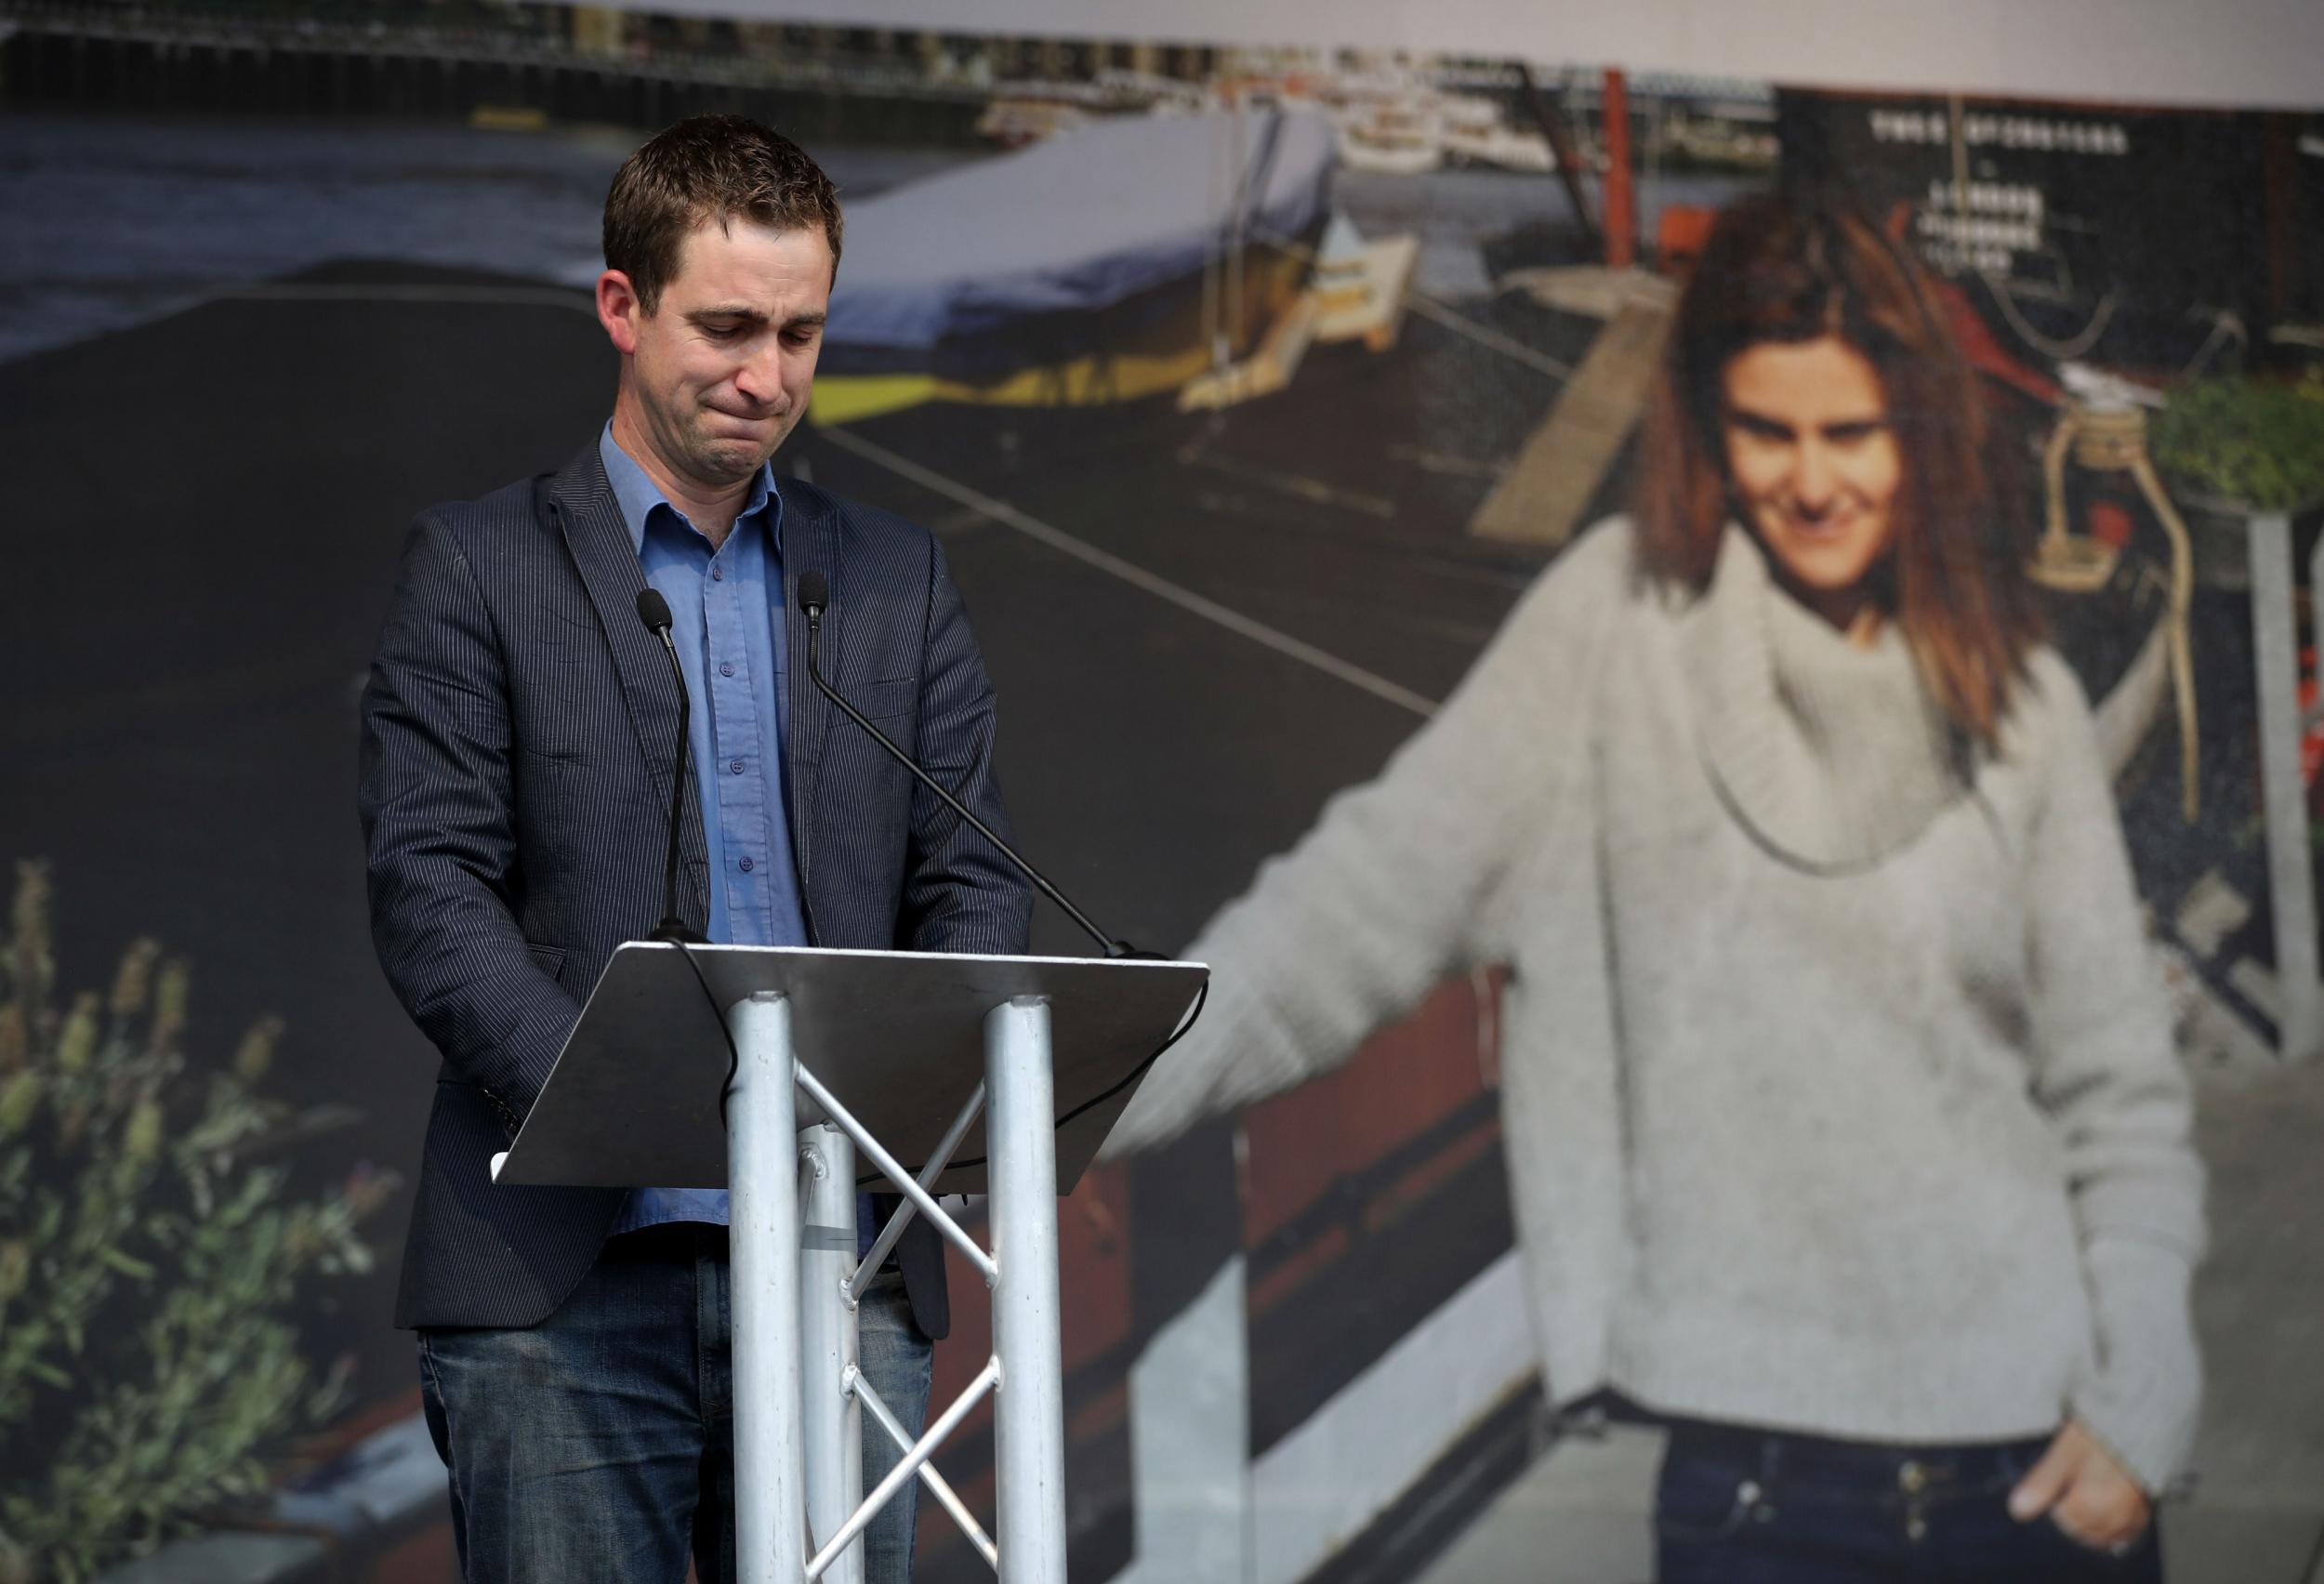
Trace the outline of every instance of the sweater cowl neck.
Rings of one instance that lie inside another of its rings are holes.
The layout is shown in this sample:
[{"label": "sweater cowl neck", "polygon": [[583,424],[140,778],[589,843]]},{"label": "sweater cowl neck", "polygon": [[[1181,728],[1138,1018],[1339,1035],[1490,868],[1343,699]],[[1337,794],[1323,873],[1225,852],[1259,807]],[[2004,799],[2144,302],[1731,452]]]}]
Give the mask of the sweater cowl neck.
[{"label": "sweater cowl neck", "polygon": [[1762,548],[1747,531],[1731,522],[1725,529],[1710,587],[1682,617],[1681,654],[1694,712],[1697,755],[1723,807],[1771,856],[1810,874],[1840,876],[1868,871],[1916,840],[1936,816],[1965,792],[1951,729],[1924,687],[1912,649],[1895,621],[1883,622],[1870,645],[1859,645],[1789,594],[1771,574]]}]

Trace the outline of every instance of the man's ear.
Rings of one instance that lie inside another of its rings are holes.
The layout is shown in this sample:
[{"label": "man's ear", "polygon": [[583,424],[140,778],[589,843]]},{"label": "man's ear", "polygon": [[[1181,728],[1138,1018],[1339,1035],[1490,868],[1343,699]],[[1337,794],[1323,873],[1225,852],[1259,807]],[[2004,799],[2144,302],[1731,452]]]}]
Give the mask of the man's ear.
[{"label": "man's ear", "polygon": [[645,311],[629,276],[622,271],[608,269],[598,277],[595,288],[595,302],[598,318],[616,350],[625,356],[634,354],[638,338],[638,325]]}]

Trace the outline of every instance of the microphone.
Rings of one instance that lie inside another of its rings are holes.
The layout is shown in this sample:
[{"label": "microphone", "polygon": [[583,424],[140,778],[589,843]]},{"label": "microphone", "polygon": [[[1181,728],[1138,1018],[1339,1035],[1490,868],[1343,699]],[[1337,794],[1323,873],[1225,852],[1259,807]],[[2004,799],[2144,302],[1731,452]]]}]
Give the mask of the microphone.
[{"label": "microphone", "polygon": [[705,937],[681,920],[678,912],[678,884],[680,812],[690,752],[690,697],[671,635],[673,617],[665,597],[650,586],[637,595],[636,607],[642,624],[660,640],[677,684],[680,703],[674,756],[666,862],[664,917],[648,937],[654,941],[677,944],[705,944]]},{"label": "microphone", "polygon": [[819,663],[820,624],[828,603],[827,579],[819,570],[805,570],[799,575],[798,606],[808,621],[809,635],[807,651],[809,677],[819,691],[972,827],[1100,945],[1105,957],[1161,960],[1161,954],[1140,950],[1126,942],[1109,937],[1054,885],[831,686],[821,672]]}]

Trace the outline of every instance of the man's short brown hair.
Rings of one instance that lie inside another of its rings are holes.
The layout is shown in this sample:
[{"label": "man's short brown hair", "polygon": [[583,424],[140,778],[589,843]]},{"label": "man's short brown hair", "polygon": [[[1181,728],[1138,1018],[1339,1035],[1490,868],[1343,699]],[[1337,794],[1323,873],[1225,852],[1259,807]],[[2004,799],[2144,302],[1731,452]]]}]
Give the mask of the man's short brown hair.
[{"label": "man's short brown hair", "polygon": [[602,218],[605,265],[627,275],[646,314],[655,312],[662,291],[678,271],[682,242],[697,228],[712,219],[724,227],[736,218],[780,231],[821,226],[830,246],[835,272],[841,249],[842,219],[836,189],[821,168],[799,146],[755,120],[736,115],[706,115],[676,123],[636,150],[615,173]]}]

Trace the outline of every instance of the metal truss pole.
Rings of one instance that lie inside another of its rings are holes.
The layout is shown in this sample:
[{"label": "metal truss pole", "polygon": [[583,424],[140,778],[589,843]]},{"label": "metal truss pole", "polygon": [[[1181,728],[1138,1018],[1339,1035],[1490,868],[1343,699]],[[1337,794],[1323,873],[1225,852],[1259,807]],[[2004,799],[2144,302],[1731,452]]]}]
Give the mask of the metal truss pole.
[{"label": "metal truss pole", "polygon": [[[799,1249],[801,1308],[799,1338],[803,1372],[803,1420],[806,1435],[806,1492],[810,1550],[817,1549],[852,1516],[862,1498],[863,1432],[857,1397],[847,1388],[858,1365],[859,1333],[856,1300],[848,1288],[856,1268],[855,1148],[846,1133],[825,1122],[799,1133],[799,1178],[805,1221]],[[853,1542],[835,1557],[822,1577],[838,1584],[863,1584],[865,1547]]]},{"label": "metal truss pole", "polygon": [[1025,997],[997,1007],[984,1019],[990,1148],[988,1212],[997,1274],[993,1294],[993,1328],[999,1379],[995,1410],[997,1552],[1002,1584],[1063,1584],[1066,1577],[1063,1412],[1053,1091],[1050,1009],[1046,998]]},{"label": "metal truss pole", "polygon": [[795,1086],[789,1003],[782,995],[764,991],[734,1005],[727,1015],[739,1060],[728,1103],[737,1573],[742,1584],[796,1584],[806,1559],[800,1354],[799,1347],[800,1222],[797,1176]]}]

